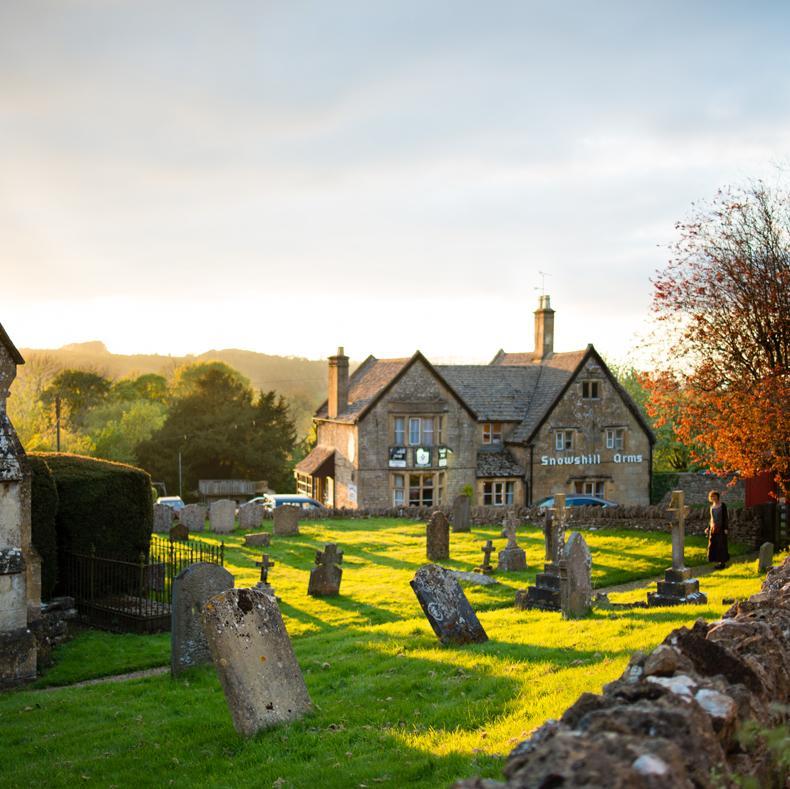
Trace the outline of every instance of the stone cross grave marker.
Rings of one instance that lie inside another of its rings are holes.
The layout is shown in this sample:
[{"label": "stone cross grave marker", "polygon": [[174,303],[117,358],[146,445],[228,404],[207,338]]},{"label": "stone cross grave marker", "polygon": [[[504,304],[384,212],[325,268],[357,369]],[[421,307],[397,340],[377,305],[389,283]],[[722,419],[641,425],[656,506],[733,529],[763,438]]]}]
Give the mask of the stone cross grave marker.
[{"label": "stone cross grave marker", "polygon": [[525,551],[519,547],[516,541],[516,529],[517,519],[513,517],[506,520],[502,533],[507,539],[506,547],[498,553],[498,563],[497,570],[507,572],[511,572],[525,570],[527,566],[526,561]]},{"label": "stone cross grave marker", "polygon": [[275,598],[259,589],[231,589],[209,599],[203,607],[202,623],[213,661],[223,688],[235,729],[243,736],[252,736],[261,730],[299,719],[312,710],[312,704]]},{"label": "stone cross grave marker", "polygon": [[153,507],[153,531],[160,533],[169,532],[173,521],[173,509],[165,504],[157,504],[155,503]]},{"label": "stone cross grave marker", "polygon": [[209,511],[209,519],[212,532],[219,533],[228,533],[233,531],[235,527],[235,514],[236,506],[234,501],[226,499],[222,499],[213,502],[210,506]]},{"label": "stone cross grave marker", "polygon": [[491,554],[495,551],[495,549],[491,540],[487,540],[485,544],[481,549],[484,555],[483,563],[474,571],[488,575],[493,574],[494,569],[491,565],[490,558]]},{"label": "stone cross grave marker", "polygon": [[268,547],[270,544],[270,534],[266,531],[245,535],[244,544],[247,547]]},{"label": "stone cross grave marker", "polygon": [[448,571],[438,565],[430,564],[420,568],[410,583],[430,624],[442,644],[454,644],[479,643],[489,640],[475,613],[464,594],[457,579]]},{"label": "stone cross grave marker", "polygon": [[554,495],[554,506],[550,508],[552,515],[547,525],[550,525],[551,529],[550,539],[554,557],[551,561],[558,563],[560,559],[565,543],[565,534],[568,517],[568,511],[566,505],[566,496],[562,492]]},{"label": "stone cross grave marker", "polygon": [[273,532],[275,536],[291,536],[299,534],[298,520],[300,512],[300,508],[295,506],[287,505],[274,508],[273,517]]},{"label": "stone cross grave marker", "polygon": [[449,542],[449,523],[447,518],[442,511],[436,510],[431,516],[426,528],[426,550],[428,560],[433,562],[444,561],[450,559]]},{"label": "stone cross grave marker", "polygon": [[260,562],[256,562],[256,566],[260,568],[260,578],[256,587],[266,590],[272,590],[268,580],[268,574],[271,567],[275,566],[275,562],[271,561],[268,554],[262,554],[262,558]]},{"label": "stone cross grave marker", "polygon": [[761,573],[765,573],[773,566],[774,545],[769,542],[764,542],[759,549],[758,566],[758,571]]},{"label": "stone cross grave marker", "polygon": [[343,551],[338,549],[336,544],[331,543],[324,546],[324,550],[316,552],[315,562],[316,566],[311,569],[308,587],[308,595],[315,596],[338,596],[342,574],[341,564],[343,559]]},{"label": "stone cross grave marker", "polygon": [[191,533],[204,531],[205,523],[207,515],[207,506],[200,504],[188,504],[178,512],[179,521],[187,527]]},{"label": "stone cross grave marker", "polygon": [[172,592],[171,631],[171,673],[175,677],[185,669],[195,665],[211,662],[211,656],[201,623],[200,615],[205,602],[211,597],[234,586],[234,579],[231,573],[219,565],[202,562],[191,565],[178,574],[173,581]]},{"label": "stone cross grave marker", "polygon": [[174,541],[185,541],[189,539],[189,531],[188,527],[179,521],[180,522],[175,522],[169,531],[169,538]]},{"label": "stone cross grave marker", "polygon": [[456,533],[463,532],[469,532],[471,529],[471,502],[469,497],[463,494],[456,496],[453,502],[452,513],[452,531]]},{"label": "stone cross grave marker", "polygon": [[685,519],[689,512],[689,507],[685,505],[685,495],[683,490],[674,490],[672,494],[670,505],[668,511],[677,513],[676,518],[676,522],[672,524],[672,569],[677,571],[685,569],[684,556],[685,528]]},{"label": "stone cross grave marker", "polygon": [[560,561],[560,592],[562,616],[566,619],[582,618],[590,614],[592,607],[592,581],[591,577],[592,557],[585,540],[579,532],[572,532],[563,550],[563,555]]},{"label": "stone cross grave marker", "polygon": [[545,556],[544,569],[543,573],[537,573],[534,586],[530,586],[524,590],[517,590],[515,598],[515,607],[524,610],[535,609],[560,611],[560,596],[559,557],[557,551],[557,546],[559,542],[558,527],[551,511],[546,508],[544,524],[544,550]]},{"label": "stone cross grave marker", "polygon": [[248,503],[240,505],[238,515],[240,529],[249,530],[258,528],[263,524],[265,509],[261,504],[256,502]]}]

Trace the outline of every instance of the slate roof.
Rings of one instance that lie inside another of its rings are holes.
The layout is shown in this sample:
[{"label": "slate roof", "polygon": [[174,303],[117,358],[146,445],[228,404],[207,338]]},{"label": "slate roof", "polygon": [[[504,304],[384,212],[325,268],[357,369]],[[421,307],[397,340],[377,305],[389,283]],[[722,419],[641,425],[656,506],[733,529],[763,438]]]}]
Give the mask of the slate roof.
[{"label": "slate roof", "polygon": [[494,451],[481,449],[477,453],[476,474],[477,478],[498,477],[523,477],[525,472],[507,449],[503,449]]},{"label": "slate roof", "polygon": [[552,353],[539,362],[535,362],[535,352],[506,352],[500,349],[490,364],[494,366],[522,366],[539,364],[545,366],[570,372],[574,371],[585,354],[587,349],[567,352]]},{"label": "slate roof", "polygon": [[515,367],[501,368],[488,365],[437,365],[436,369],[477,415],[478,419],[488,421],[521,421],[525,415],[531,394],[535,386],[537,370],[525,367]]}]

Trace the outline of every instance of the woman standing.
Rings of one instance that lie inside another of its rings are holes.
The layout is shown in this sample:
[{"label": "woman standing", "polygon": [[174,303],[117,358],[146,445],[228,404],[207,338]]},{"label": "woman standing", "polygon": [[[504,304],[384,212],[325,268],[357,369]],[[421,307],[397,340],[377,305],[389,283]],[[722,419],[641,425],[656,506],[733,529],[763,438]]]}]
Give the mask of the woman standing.
[{"label": "woman standing", "polygon": [[727,540],[728,526],[728,518],[726,505],[722,502],[718,491],[711,491],[708,496],[710,504],[710,519],[708,531],[708,561],[717,562],[716,569],[723,569],[729,559]]}]

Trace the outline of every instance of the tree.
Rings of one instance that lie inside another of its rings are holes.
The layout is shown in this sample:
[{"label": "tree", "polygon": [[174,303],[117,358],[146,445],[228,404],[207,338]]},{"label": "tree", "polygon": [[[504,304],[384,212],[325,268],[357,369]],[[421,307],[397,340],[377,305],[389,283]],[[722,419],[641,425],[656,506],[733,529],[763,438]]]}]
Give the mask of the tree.
[{"label": "tree", "polygon": [[669,347],[662,349],[662,358],[674,360],[671,367],[665,363],[649,380],[649,409],[660,421],[666,420],[671,399],[680,398],[683,407],[675,411],[677,437],[686,445],[694,445],[693,456],[718,471],[735,473],[747,477],[770,471],[786,492],[790,478],[790,421],[786,412],[790,396],[788,366],[790,348],[790,193],[758,182],[719,192],[711,204],[695,209],[690,219],[677,225],[679,235],[669,264],[654,280],[653,310],[668,329]]},{"label": "tree", "polygon": [[67,425],[74,431],[81,431],[84,427],[90,410],[106,400],[111,392],[112,384],[110,380],[96,372],[85,370],[67,369],[58,374],[41,394],[41,400],[45,407],[52,408],[59,397],[63,416]]}]

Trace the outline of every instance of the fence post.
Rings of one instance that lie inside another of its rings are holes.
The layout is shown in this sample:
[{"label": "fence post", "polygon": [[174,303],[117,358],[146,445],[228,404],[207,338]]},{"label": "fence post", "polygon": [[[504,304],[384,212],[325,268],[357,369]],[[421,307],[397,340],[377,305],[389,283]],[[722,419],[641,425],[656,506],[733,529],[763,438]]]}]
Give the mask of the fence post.
[{"label": "fence post", "polygon": [[220,566],[224,566],[224,541],[222,541],[220,545]]},{"label": "fence post", "polygon": [[89,598],[91,603],[93,603],[95,598],[95,546],[92,542],[91,546],[91,550],[89,570]]}]

